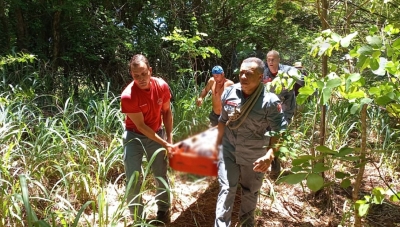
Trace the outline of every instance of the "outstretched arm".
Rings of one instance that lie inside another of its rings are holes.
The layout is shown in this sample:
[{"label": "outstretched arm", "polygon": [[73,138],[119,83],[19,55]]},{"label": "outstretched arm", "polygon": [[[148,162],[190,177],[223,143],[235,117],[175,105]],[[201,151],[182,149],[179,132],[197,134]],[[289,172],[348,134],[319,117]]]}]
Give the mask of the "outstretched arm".
[{"label": "outstretched arm", "polygon": [[162,108],[164,109],[162,110],[163,116],[163,121],[166,132],[167,139],[166,137],[166,139],[168,143],[172,144],[173,140],[172,141],[173,134],[172,136],[173,123],[173,119],[172,112],[170,106],[170,101],[164,103]]},{"label": "outstretched arm", "polygon": [[201,106],[203,102],[203,100],[204,98],[211,89],[214,82],[214,79],[212,78],[210,78],[207,83],[203,90],[201,92],[197,100],[196,101],[197,106]]}]

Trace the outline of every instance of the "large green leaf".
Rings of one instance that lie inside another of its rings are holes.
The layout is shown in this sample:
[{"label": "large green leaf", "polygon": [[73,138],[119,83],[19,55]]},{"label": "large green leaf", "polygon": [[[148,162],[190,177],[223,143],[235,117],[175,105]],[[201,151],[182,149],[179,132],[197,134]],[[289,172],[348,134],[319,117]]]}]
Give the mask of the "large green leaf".
[{"label": "large green leaf", "polygon": [[379,97],[375,100],[378,105],[384,106],[390,102],[392,101],[392,99],[386,95]]},{"label": "large green leaf", "polygon": [[340,152],[336,154],[335,157],[343,157],[349,154],[353,153],[354,149],[355,148],[343,147],[345,148],[342,148],[338,151]]},{"label": "large green leaf", "polygon": [[372,58],[370,61],[370,66],[372,70],[378,70],[379,68],[379,63],[377,59],[376,58]]},{"label": "large green leaf", "polygon": [[301,94],[302,93],[298,94],[296,98],[296,102],[300,105],[304,103],[305,103],[306,99],[307,101],[308,99],[310,96],[311,95]]},{"label": "large green leaf", "polygon": [[314,173],[312,173],[308,175],[307,179],[307,183],[306,183],[308,187],[309,188],[313,191],[317,191],[321,189],[324,183],[323,177],[318,174]]},{"label": "large green leaf", "polygon": [[331,44],[327,43],[323,43],[322,45],[321,43],[318,53],[318,55],[321,56],[326,53],[327,49],[328,51],[331,46]]},{"label": "large green leaf", "polygon": [[290,152],[288,148],[284,146],[283,146],[279,148],[279,152],[284,153],[286,153]]},{"label": "large green leaf", "polygon": [[379,50],[377,50],[373,52],[372,57],[376,59],[380,57],[381,55],[381,51]]},{"label": "large green leaf", "polygon": [[370,57],[366,57],[366,58],[363,64],[361,65],[360,70],[363,70],[369,67],[371,59]]},{"label": "large green leaf", "polygon": [[344,157],[340,157],[340,159],[350,161],[356,161],[360,159],[361,158],[356,156],[354,157],[350,157],[346,156]]},{"label": "large green leaf", "polygon": [[362,46],[362,47],[358,49],[357,53],[361,55],[360,57],[363,56],[371,55],[373,51],[373,48],[372,47],[368,45],[366,45]]},{"label": "large green leaf", "polygon": [[307,173],[297,173],[295,174],[291,174],[284,177],[277,181],[278,182],[286,182],[286,183],[294,185],[295,184],[299,183],[305,179],[307,175]]},{"label": "large green leaf", "polygon": [[393,42],[392,47],[396,49],[400,49],[400,38],[398,38]]},{"label": "large green leaf", "polygon": [[297,172],[305,170],[300,166],[295,166],[291,168],[292,173],[293,172]]},{"label": "large green leaf", "polygon": [[357,65],[356,63],[357,68],[361,68],[369,58],[368,56],[364,55],[360,55],[358,59]]},{"label": "large green leaf", "polygon": [[310,160],[314,160],[315,158],[311,155],[300,155],[302,156],[298,156],[297,159],[306,160],[306,161]]},{"label": "large green leaf", "polygon": [[372,95],[379,95],[381,93],[381,89],[378,87],[372,87],[369,89],[369,93]]},{"label": "large green leaf", "polygon": [[390,201],[396,202],[400,201],[400,192],[396,193],[398,194],[394,194],[390,196]]},{"label": "large green leaf", "polygon": [[340,183],[342,184],[340,184],[342,188],[347,188],[351,185],[351,181],[349,179],[345,179]]},{"label": "large green leaf", "polygon": [[324,88],[322,91],[322,104],[327,104],[331,96],[332,90],[333,89],[328,88]]},{"label": "large green leaf", "polygon": [[386,93],[387,96],[393,100],[395,100],[397,96],[395,92],[393,91],[389,91],[391,92]]},{"label": "large green leaf", "polygon": [[382,45],[382,39],[378,36],[367,36],[366,39],[369,45],[373,46],[371,47],[380,48]]},{"label": "large green leaf", "polygon": [[310,95],[314,94],[315,90],[311,87],[309,86],[304,86],[300,88],[299,91],[300,94]]},{"label": "large green leaf", "polygon": [[342,47],[346,48],[350,45],[350,41],[359,33],[357,32],[353,32],[355,33],[352,33],[348,35],[342,39],[341,39],[340,43]]},{"label": "large green leaf", "polygon": [[357,91],[353,92],[347,94],[347,99],[351,100],[365,97],[365,93],[362,91]]},{"label": "large green leaf", "polygon": [[358,208],[358,215],[362,216],[361,217],[365,216],[368,212],[368,211],[370,204],[360,204],[360,206]]},{"label": "large green leaf", "polygon": [[311,160],[314,160],[314,157],[310,155],[303,155],[305,156],[300,156],[296,159],[292,160],[292,165],[300,165]]},{"label": "large green leaf", "polygon": [[336,43],[341,41],[342,39],[342,37],[338,34],[333,32],[331,35],[332,40]]},{"label": "large green leaf", "polygon": [[363,105],[364,104],[368,104],[372,103],[373,100],[369,98],[364,98],[360,100],[360,104]]},{"label": "large green leaf", "polygon": [[344,178],[349,176],[350,174],[338,171],[335,172],[335,177],[339,179],[344,179]]},{"label": "large green leaf", "polygon": [[333,154],[333,155],[337,154],[337,152],[332,150],[325,146],[317,146],[316,149],[317,150],[323,153],[328,154]]},{"label": "large green leaf", "polygon": [[292,165],[297,166],[302,164],[306,162],[307,162],[307,160],[299,159],[295,159],[293,160],[292,161]]},{"label": "large green leaf", "polygon": [[387,46],[387,48],[386,52],[388,57],[392,57],[395,52],[394,48],[390,47],[392,46]]},{"label": "large green leaf", "polygon": [[354,74],[350,74],[350,76],[346,79],[345,84],[345,90],[346,92],[350,90],[349,89],[353,86],[354,82],[359,80],[361,77],[362,76],[358,73],[352,73]]},{"label": "large green leaf", "polygon": [[369,34],[372,35],[379,31],[381,29],[376,26],[377,25],[372,25],[369,30]]},{"label": "large green leaf", "polygon": [[389,34],[398,34],[400,31],[400,29],[396,26],[393,24],[389,24],[384,27],[384,31]]},{"label": "large green leaf", "polygon": [[371,204],[363,203],[357,203],[358,201],[356,203],[356,208],[358,211],[358,215],[361,217],[365,216],[368,212],[370,205]]},{"label": "large green leaf", "polygon": [[377,187],[372,190],[372,192],[373,196],[372,201],[374,204],[382,204],[385,197],[386,192],[385,191],[384,189],[380,187]]},{"label": "large green leaf", "polygon": [[324,82],[319,80],[316,82],[316,84],[318,88],[319,89],[323,89],[325,86]]},{"label": "large green leaf", "polygon": [[326,171],[330,169],[329,167],[324,166],[324,163],[316,163],[312,170],[313,173],[320,173]]},{"label": "large green leaf", "polygon": [[351,105],[350,113],[353,114],[355,114],[359,112],[361,105],[358,103],[353,103],[355,104]]},{"label": "large green leaf", "polygon": [[349,75],[347,79],[348,80],[352,82],[354,82],[360,80],[362,78],[360,73],[353,73]]},{"label": "large green leaf", "polygon": [[326,88],[333,88],[337,87],[341,85],[341,79],[339,78],[334,78],[329,80],[328,80],[326,84]]}]

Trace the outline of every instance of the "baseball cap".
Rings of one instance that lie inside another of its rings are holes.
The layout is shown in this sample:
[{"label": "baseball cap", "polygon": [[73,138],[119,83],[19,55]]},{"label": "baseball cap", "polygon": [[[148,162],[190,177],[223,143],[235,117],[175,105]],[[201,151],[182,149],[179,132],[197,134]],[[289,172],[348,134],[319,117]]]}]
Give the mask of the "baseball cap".
[{"label": "baseball cap", "polygon": [[218,66],[214,66],[212,70],[212,74],[220,74],[224,73],[223,68],[221,66],[217,65]]},{"label": "baseball cap", "polygon": [[302,68],[302,63],[300,62],[295,62],[294,65],[294,67],[298,68]]}]

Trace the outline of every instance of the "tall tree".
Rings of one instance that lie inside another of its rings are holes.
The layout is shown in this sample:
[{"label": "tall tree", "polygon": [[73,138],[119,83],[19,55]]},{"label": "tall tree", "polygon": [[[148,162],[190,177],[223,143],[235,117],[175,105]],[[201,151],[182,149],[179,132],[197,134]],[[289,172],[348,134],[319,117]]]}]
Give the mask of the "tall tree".
[{"label": "tall tree", "polygon": [[28,40],[28,35],[26,22],[24,18],[24,13],[23,6],[22,2],[18,1],[12,1],[10,8],[13,12],[16,20],[16,27],[17,45],[19,49],[20,50],[24,50],[27,48]]},{"label": "tall tree", "polygon": [[4,0],[0,0],[0,30],[3,30],[2,35],[0,38],[0,53],[4,52],[10,48],[10,40],[8,26],[8,20],[5,11],[5,7],[6,2]]}]

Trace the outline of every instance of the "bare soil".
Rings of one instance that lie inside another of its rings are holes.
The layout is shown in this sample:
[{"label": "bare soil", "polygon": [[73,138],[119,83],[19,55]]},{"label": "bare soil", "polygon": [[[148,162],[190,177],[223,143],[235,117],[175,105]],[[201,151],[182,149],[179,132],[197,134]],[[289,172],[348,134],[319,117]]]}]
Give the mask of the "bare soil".
[{"label": "bare soil", "polygon": [[[353,220],[351,197],[352,188],[344,189],[335,184],[327,189],[315,193],[300,185],[279,184],[275,184],[275,180],[266,175],[260,194],[258,206],[256,212],[256,226],[263,227],[267,226],[276,227],[289,227],[294,226],[299,227],[348,226],[352,226]],[[201,178],[188,174],[174,172],[173,183],[175,195],[172,210],[172,222],[165,226],[172,227],[208,227],[213,226],[215,215],[215,206],[219,188],[217,179],[214,177]],[[400,204],[391,203],[388,199],[383,204],[372,206],[367,217],[363,218],[363,226],[382,226],[389,227],[400,226]],[[360,196],[361,199],[364,195],[369,195],[372,189],[379,186],[383,188],[387,188],[384,182],[389,183],[397,193],[400,191],[400,186],[398,182],[400,175],[397,170],[395,176],[391,176],[385,175],[386,179],[382,180],[380,176],[383,172],[378,172],[375,167],[367,164]],[[240,226],[238,222],[238,212],[240,204],[240,190],[238,190],[234,207],[234,211],[232,217],[233,222],[232,226]],[[287,170],[291,168],[284,168]]]},{"label": "bare soil", "polygon": [[[258,205],[256,211],[256,227],[334,227],[339,226],[348,227],[353,226],[354,221],[352,208],[352,188],[343,189],[336,183],[318,192],[313,192],[299,184],[291,185],[285,183],[277,184],[273,178],[266,174],[260,193]],[[171,227],[209,227],[214,226],[216,200],[219,190],[217,177],[204,177],[173,171],[170,174],[173,197],[171,223],[164,226]],[[365,171],[363,183],[359,195],[359,199],[371,194],[372,188],[379,187],[387,189],[389,184],[395,192],[400,192],[400,167],[394,170],[380,168],[377,170],[376,165],[367,164]],[[372,205],[367,216],[362,219],[362,227],[400,227],[400,203],[389,202],[388,196],[381,205]],[[124,185],[110,185],[107,191],[110,201],[116,201],[124,192]],[[240,200],[240,187],[237,192],[232,219],[232,227],[240,226],[238,219]],[[154,203],[150,209],[149,219],[155,218],[156,207]],[[289,171],[291,163],[283,163],[284,171]],[[143,200],[151,201],[154,197],[150,195],[146,195]],[[120,227],[129,225],[130,220],[120,223]],[[114,204],[108,212],[113,214],[113,208],[121,204]],[[127,208],[124,213],[125,218],[130,215]]]}]

